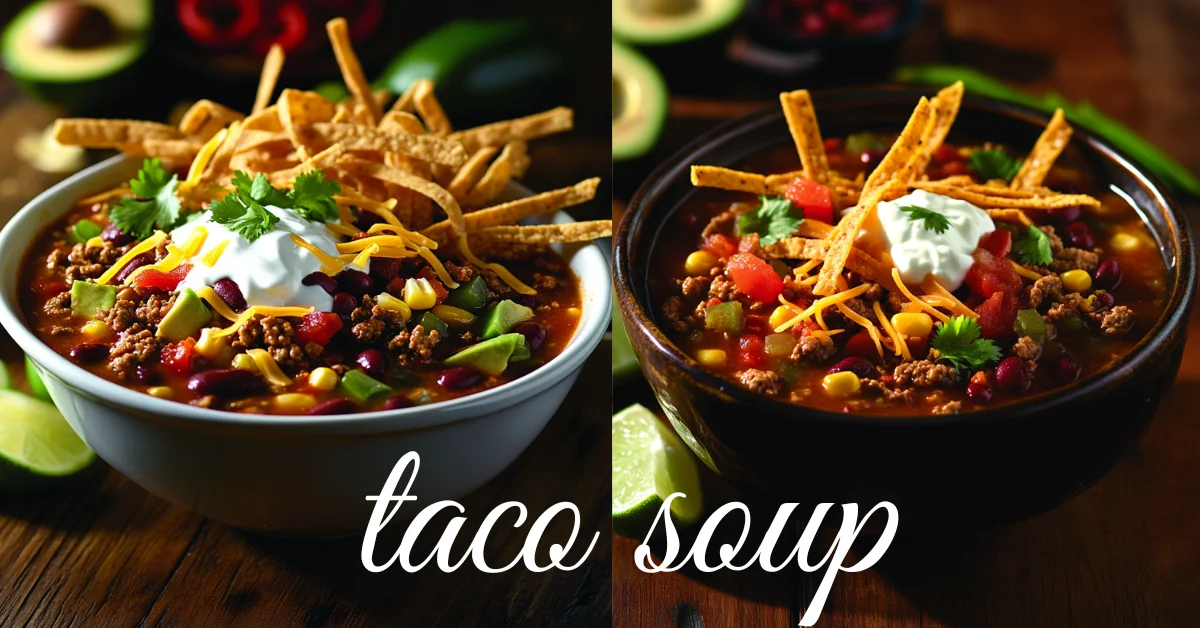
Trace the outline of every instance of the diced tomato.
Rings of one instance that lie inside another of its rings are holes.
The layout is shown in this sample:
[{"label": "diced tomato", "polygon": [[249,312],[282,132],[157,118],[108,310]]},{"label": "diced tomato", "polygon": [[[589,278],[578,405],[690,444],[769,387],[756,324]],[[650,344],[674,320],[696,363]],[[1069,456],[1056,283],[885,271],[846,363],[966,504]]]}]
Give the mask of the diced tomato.
[{"label": "diced tomato", "polygon": [[134,285],[141,287],[155,288],[167,291],[174,291],[178,285],[186,276],[191,269],[191,265],[183,264],[168,272],[164,273],[155,269],[148,269],[139,273],[133,280]]},{"label": "diced tomato", "polygon": [[330,312],[312,312],[303,316],[300,324],[295,331],[295,337],[301,343],[313,342],[322,345],[326,345],[343,326],[343,322],[338,314]]},{"label": "diced tomato", "polygon": [[160,359],[164,366],[169,370],[180,375],[188,375],[192,373],[194,360],[196,355],[195,346],[195,340],[188,338],[178,343],[172,343],[165,346],[161,352]]},{"label": "diced tomato", "polygon": [[720,234],[714,234],[707,237],[702,248],[719,258],[725,258],[734,254],[737,250],[737,242],[727,236]]},{"label": "diced tomato", "polygon": [[834,153],[840,151],[842,147],[842,142],[841,138],[827,138],[823,139],[824,150],[828,153]]},{"label": "diced tomato", "polygon": [[816,220],[831,224],[833,223],[833,216],[831,195],[828,187],[802,177],[798,177],[787,185],[784,196],[796,206],[803,208],[805,218]]},{"label": "diced tomato", "polygon": [[967,165],[964,161],[953,161],[943,165],[941,172],[943,176],[947,177],[968,174],[970,171]]},{"label": "diced tomato", "polygon": [[739,364],[746,368],[765,368],[767,364],[765,353],[765,344],[763,338],[759,336],[751,334],[743,334],[738,339],[738,350],[737,359]]},{"label": "diced tomato", "polygon": [[905,342],[909,350],[911,356],[915,359],[923,359],[928,355],[929,345],[929,335],[922,337],[906,337]]},{"label": "diced tomato", "polygon": [[783,280],[775,270],[766,262],[757,256],[747,253],[738,253],[730,257],[726,265],[726,272],[741,292],[758,301],[769,303],[776,302],[783,289]]},{"label": "diced tomato", "polygon": [[981,334],[984,338],[995,339],[1001,339],[1013,334],[1013,326],[1019,306],[1018,299],[1013,293],[1005,291],[996,291],[989,298],[975,309],[979,316],[977,321],[981,329]]},{"label": "diced tomato", "polygon": [[1012,232],[1001,228],[983,235],[978,242],[978,247],[986,250],[996,257],[1004,257],[1010,252],[1012,244]]},{"label": "diced tomato", "polygon": [[942,144],[934,153],[933,158],[935,162],[943,164],[960,161],[964,159],[959,151],[950,145]]},{"label": "diced tomato", "polygon": [[855,356],[874,361],[879,359],[879,353],[869,333],[864,329],[849,338],[842,352],[849,356]]},{"label": "diced tomato", "polygon": [[432,269],[428,267],[424,267],[417,275],[418,278],[424,278],[428,280],[436,294],[436,304],[440,304],[448,297],[448,291]]},{"label": "diced tomato", "polygon": [[1006,292],[1015,294],[1021,291],[1023,285],[1012,264],[1007,258],[995,256],[987,250],[981,248],[976,250],[973,256],[975,261],[966,274],[965,281],[974,292],[984,297],[990,297],[997,292]]},{"label": "diced tomato", "polygon": [[44,301],[67,290],[68,288],[64,281],[58,278],[47,276],[40,276],[32,282],[32,289],[39,298]]}]

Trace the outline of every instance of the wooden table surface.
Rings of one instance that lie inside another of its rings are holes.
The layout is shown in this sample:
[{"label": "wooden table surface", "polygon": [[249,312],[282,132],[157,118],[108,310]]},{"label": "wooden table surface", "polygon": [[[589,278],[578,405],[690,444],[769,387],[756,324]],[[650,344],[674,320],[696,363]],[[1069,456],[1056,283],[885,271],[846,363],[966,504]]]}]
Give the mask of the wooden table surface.
[{"label": "wooden table surface", "polygon": [[[360,564],[360,537],[332,542],[283,541],[248,536],[155,498],[101,462],[67,491],[49,495],[0,498],[0,626],[72,627],[137,626],[187,627],[362,626],[610,626],[609,463],[609,389],[586,384],[609,379],[609,348],[606,342],[593,354],[566,402],[527,451],[498,477],[462,500],[468,519],[455,548],[465,548],[481,519],[497,504],[508,501],[524,502],[533,518],[557,502],[573,501],[581,510],[580,539],[600,531],[601,539],[585,565],[571,572],[554,570],[536,574],[520,568],[498,575],[482,574],[469,565],[451,575],[432,568],[410,575],[396,567],[375,575]],[[576,131],[530,144],[533,165],[525,182],[534,189],[558,188],[595,175],[608,178],[607,57],[606,33],[585,28],[601,18],[581,19],[578,11],[549,2],[532,2],[538,13],[563,26],[568,36],[586,50],[570,104],[576,108]],[[14,157],[13,144],[24,132],[42,129],[57,113],[23,98],[9,77],[0,73],[0,224],[59,177],[41,173]],[[524,544],[531,521],[516,529],[506,516],[491,535],[486,554],[494,565],[507,563]],[[20,351],[0,330],[0,353],[18,386],[25,386]],[[541,547],[565,541],[571,530],[562,516],[549,528]],[[420,31],[452,16],[437,14],[410,17],[403,32]],[[605,216],[603,200],[574,209],[581,219]],[[378,545],[380,557],[396,550],[399,530],[389,530]],[[475,1],[458,8],[485,16],[508,10]],[[422,542],[435,541],[446,522],[442,517],[427,527]],[[0,6],[0,24],[14,6]],[[602,18],[607,7],[591,7]]]},{"label": "wooden table surface", "polygon": [[[1033,519],[993,530],[892,547],[879,565],[863,573],[839,575],[817,626],[872,627],[1014,626],[1179,627],[1200,625],[1200,455],[1200,425],[1195,419],[1200,399],[1200,313],[1192,312],[1188,347],[1178,379],[1140,445],[1100,482],[1064,505]],[[1087,99],[1137,129],[1196,172],[1200,170],[1200,134],[1195,105],[1200,83],[1190,60],[1198,50],[1190,35],[1200,23],[1200,2],[1180,0],[1003,0],[945,0],[933,3],[920,26],[899,54],[898,63],[958,62],[975,64],[1035,92],[1055,88],[1073,101]],[[744,572],[644,574],[633,565],[632,555],[640,540],[613,536],[614,626],[796,626],[816,586],[814,579],[796,569],[775,574]],[[746,71],[710,71],[729,82],[675,92],[662,146],[649,159],[617,166],[615,213],[654,164],[720,119],[770,103],[780,89],[861,81],[856,75],[783,80]],[[705,469],[704,479],[709,507],[732,499],[746,500]],[[637,384],[615,390],[615,408],[634,401],[653,403],[647,389]],[[759,535],[774,511],[760,508],[754,512]],[[1193,226],[1200,216],[1190,210]]]}]

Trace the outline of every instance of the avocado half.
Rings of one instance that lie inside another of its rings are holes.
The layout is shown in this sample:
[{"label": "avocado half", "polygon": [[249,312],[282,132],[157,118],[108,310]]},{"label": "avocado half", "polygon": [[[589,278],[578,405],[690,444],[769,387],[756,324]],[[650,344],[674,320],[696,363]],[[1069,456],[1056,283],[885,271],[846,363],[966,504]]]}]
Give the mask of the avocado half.
[{"label": "avocado half", "polygon": [[633,49],[614,41],[612,45],[612,160],[617,161],[635,158],[648,152],[659,137],[668,108],[668,93],[661,74],[646,58]]},{"label": "avocado half", "polygon": [[106,106],[130,97],[128,90],[135,86],[136,68],[147,47],[153,14],[153,0],[87,0],[81,3],[100,9],[107,15],[115,31],[110,42],[88,47],[73,48],[62,45],[48,45],[43,42],[45,12],[53,2],[49,0],[38,0],[25,8],[5,27],[0,44],[0,52],[5,68],[28,94],[42,100],[61,105],[74,112],[102,110]]},{"label": "avocado half", "polygon": [[648,45],[674,44],[702,37],[720,30],[736,21],[744,7],[744,0],[613,0],[612,26],[614,35],[621,39],[635,44]]}]

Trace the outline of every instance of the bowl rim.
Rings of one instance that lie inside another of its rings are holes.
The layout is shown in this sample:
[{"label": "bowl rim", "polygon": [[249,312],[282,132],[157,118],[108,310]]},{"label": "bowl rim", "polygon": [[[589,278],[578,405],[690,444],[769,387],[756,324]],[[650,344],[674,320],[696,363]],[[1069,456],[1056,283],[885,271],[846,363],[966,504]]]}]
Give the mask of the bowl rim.
[{"label": "bowl rim", "polygon": [[[119,180],[138,160],[120,154],[84,169],[42,192],[18,211],[0,230],[0,259],[14,261],[0,280],[0,323],[26,355],[73,391],[112,408],[154,419],[191,421],[218,426],[261,427],[272,429],[291,427],[309,431],[332,427],[393,432],[415,431],[468,420],[514,405],[543,392],[578,370],[601,342],[608,326],[612,294],[610,282],[588,283],[583,275],[597,274],[611,267],[597,244],[589,243],[573,247],[567,263],[580,256],[580,263],[588,272],[576,274],[581,286],[581,315],[574,333],[562,352],[545,364],[522,377],[463,397],[407,408],[336,415],[278,415],[241,413],[194,406],[137,392],[85,370],[46,345],[27,327],[17,298],[21,270],[31,243],[18,241],[18,232],[28,227],[34,236],[50,222],[37,214],[51,212],[56,220],[68,210],[52,211],[49,205],[72,202],[99,187],[100,181]],[[552,216],[555,222],[574,222],[569,215],[561,210]],[[515,189],[524,195],[531,192],[517,184]]]},{"label": "bowl rim", "polygon": [[[616,230],[613,272],[618,305],[631,333],[643,334],[657,352],[709,394],[725,397],[776,416],[864,425],[925,426],[971,424],[1026,418],[1096,393],[1143,366],[1172,333],[1186,323],[1195,292],[1196,256],[1186,215],[1161,182],[1129,156],[1107,143],[1084,125],[1071,122],[1075,131],[1071,140],[1083,142],[1102,159],[1126,171],[1147,194],[1150,206],[1131,203],[1138,210],[1162,212],[1165,220],[1163,243],[1174,247],[1176,255],[1175,278],[1159,319],[1129,352],[1103,370],[1077,382],[1014,402],[986,409],[950,415],[914,414],[864,414],[831,412],[754,393],[704,369],[665,336],[643,304],[646,286],[635,284],[640,276],[632,266],[631,254],[633,233],[641,234],[646,202],[656,200],[677,177],[684,176],[695,156],[717,141],[728,141],[758,126],[783,120],[779,107],[772,106],[726,121],[691,141],[663,162],[640,184]],[[847,101],[879,100],[881,105],[933,95],[935,90],[888,84],[811,91],[817,109]],[[965,94],[960,111],[1011,117],[1044,127],[1051,116],[1031,108],[983,96]]]}]

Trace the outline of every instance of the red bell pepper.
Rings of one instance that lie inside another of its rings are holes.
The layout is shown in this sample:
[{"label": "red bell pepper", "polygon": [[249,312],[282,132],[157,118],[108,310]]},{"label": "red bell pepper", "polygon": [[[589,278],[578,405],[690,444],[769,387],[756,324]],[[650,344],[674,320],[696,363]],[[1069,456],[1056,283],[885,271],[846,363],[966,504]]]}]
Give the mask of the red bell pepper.
[{"label": "red bell pepper", "polygon": [[183,29],[196,43],[206,46],[216,46],[232,44],[246,39],[258,30],[262,21],[262,0],[178,0],[176,7],[177,16]]},{"label": "red bell pepper", "polygon": [[294,1],[288,1],[280,4],[276,10],[274,15],[277,26],[273,30],[273,34],[255,41],[252,46],[253,51],[265,55],[273,44],[279,44],[285,52],[293,52],[304,44],[309,34],[310,28],[308,15],[304,8],[298,3]]}]

